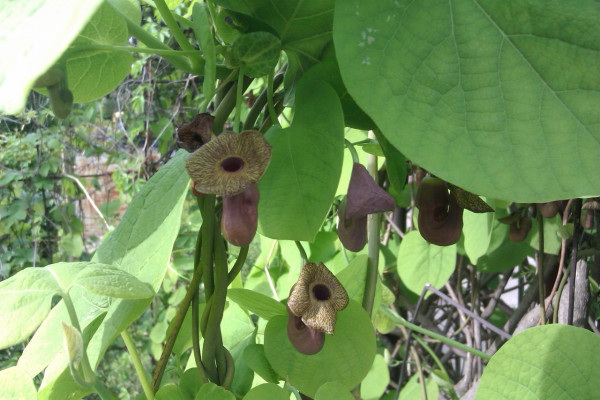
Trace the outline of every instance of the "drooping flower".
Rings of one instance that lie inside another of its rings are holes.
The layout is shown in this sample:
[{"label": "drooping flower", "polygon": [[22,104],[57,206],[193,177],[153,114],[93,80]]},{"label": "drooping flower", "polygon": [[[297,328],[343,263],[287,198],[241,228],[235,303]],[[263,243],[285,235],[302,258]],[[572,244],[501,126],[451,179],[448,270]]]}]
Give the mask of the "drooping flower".
[{"label": "drooping flower", "polygon": [[258,211],[257,207],[259,199],[259,193],[257,184],[253,182],[244,192],[231,197],[223,198],[223,211],[221,219],[221,230],[226,240],[231,243],[240,247],[249,245],[256,234],[258,218]]},{"label": "drooping flower", "polygon": [[339,209],[339,219],[337,227],[337,233],[340,241],[346,249],[354,252],[358,252],[366,245],[367,239],[367,216],[362,216],[350,218],[345,218],[346,212],[346,201],[343,199]]},{"label": "drooping flower", "polygon": [[359,163],[354,163],[347,193],[346,218],[350,218],[360,216],[365,216],[373,213],[393,210],[395,207],[395,201],[393,197],[379,186],[370,175],[365,167]]},{"label": "drooping flower", "polygon": [[342,310],[347,306],[349,299],[346,290],[329,269],[322,263],[317,264],[309,262],[303,267],[297,282],[292,288],[288,299],[287,304],[293,315],[300,317],[303,323],[309,328],[333,335],[335,325],[337,318],[337,312]]},{"label": "drooping flower", "polygon": [[391,195],[380,187],[376,183],[362,164],[354,163],[351,177],[348,188],[346,202],[340,207],[339,214],[339,219],[337,228],[338,236],[342,244],[346,249],[356,252],[361,250],[367,242],[367,215],[374,213],[393,210],[395,207],[395,201]]},{"label": "drooping flower", "polygon": [[220,195],[224,197],[231,197],[246,191],[251,183],[256,183],[263,175],[270,161],[271,147],[259,131],[245,131],[238,134],[227,130],[192,153],[186,162],[186,168],[189,175],[194,182],[196,191],[204,193]]},{"label": "drooping flower", "polygon": [[175,137],[177,145],[191,153],[194,152],[211,140],[214,117],[208,113],[202,113],[195,115],[191,122],[183,124],[178,128]]},{"label": "drooping flower", "polygon": [[293,314],[288,306],[286,307],[288,314],[287,334],[291,343],[298,352],[308,355],[314,355],[321,350],[324,344],[325,338],[325,334],[322,332],[311,328],[304,324],[301,317],[299,317]]}]

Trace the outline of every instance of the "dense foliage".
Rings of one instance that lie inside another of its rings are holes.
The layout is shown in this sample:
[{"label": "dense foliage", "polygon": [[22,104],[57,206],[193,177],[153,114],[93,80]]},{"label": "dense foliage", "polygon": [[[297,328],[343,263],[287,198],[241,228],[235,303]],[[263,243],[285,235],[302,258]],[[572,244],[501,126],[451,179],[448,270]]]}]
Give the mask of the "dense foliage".
[{"label": "dense foliage", "polygon": [[[0,61],[0,349],[0,398],[39,399],[89,398],[158,399],[396,399],[595,398],[600,382],[600,357],[598,283],[600,279],[600,191],[600,81],[597,68],[600,51],[600,6],[597,1],[381,1],[151,0],[42,0],[0,4],[0,42],[9,56]],[[88,234],[90,212],[99,228]],[[100,202],[94,193],[109,193]]]}]

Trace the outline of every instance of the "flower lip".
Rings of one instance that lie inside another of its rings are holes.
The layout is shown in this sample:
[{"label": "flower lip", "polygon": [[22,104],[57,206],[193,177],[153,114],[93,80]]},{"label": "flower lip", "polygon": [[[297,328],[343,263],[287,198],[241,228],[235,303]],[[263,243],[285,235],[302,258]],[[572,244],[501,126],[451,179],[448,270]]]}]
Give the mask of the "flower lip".
[{"label": "flower lip", "polygon": [[186,169],[190,177],[195,183],[196,190],[203,193],[219,195],[225,197],[231,197],[246,191],[251,184],[258,182],[266,170],[271,158],[271,147],[259,131],[245,131],[238,134],[231,131],[226,131],[210,141],[191,154],[186,161]]},{"label": "flower lip", "polygon": [[237,172],[244,168],[245,164],[244,160],[241,158],[233,156],[234,157],[228,157],[221,161],[220,165],[222,170],[232,173]]},{"label": "flower lip", "polygon": [[334,329],[337,317],[337,312],[343,310],[347,305],[349,301],[348,295],[345,289],[335,276],[323,263],[316,264],[309,262],[303,267],[297,282],[291,289],[287,304],[292,314],[301,318],[303,323],[311,329],[330,334],[333,334]]}]

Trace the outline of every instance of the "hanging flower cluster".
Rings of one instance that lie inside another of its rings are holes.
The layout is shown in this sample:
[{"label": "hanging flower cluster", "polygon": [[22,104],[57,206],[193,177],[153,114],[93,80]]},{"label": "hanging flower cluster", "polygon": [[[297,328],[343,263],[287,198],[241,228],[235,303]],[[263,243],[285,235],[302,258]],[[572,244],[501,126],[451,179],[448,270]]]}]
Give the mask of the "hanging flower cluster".
[{"label": "hanging flower cluster", "polygon": [[358,163],[354,163],[348,189],[346,201],[341,204],[339,212],[339,219],[337,228],[338,236],[343,246],[347,249],[355,252],[359,251],[365,246],[367,239],[367,215],[373,213],[393,210],[395,207],[395,201],[392,196],[380,187],[376,183],[362,164]]},{"label": "hanging flower cluster", "polygon": [[288,337],[293,346],[300,352],[307,354],[314,354],[322,349],[324,342],[324,333],[333,334],[337,318],[337,312],[343,310],[347,305],[349,300],[347,292],[339,281],[323,263],[307,263],[303,267],[297,282],[292,288],[287,303],[287,308],[289,316],[287,328]]},{"label": "hanging flower cluster", "polygon": [[244,246],[249,244],[256,233],[258,216],[257,208],[259,197],[258,188],[256,184],[265,172],[271,157],[271,147],[259,131],[245,131],[238,134],[227,130],[198,149],[186,160],[186,169],[193,182],[193,188],[196,193],[215,194],[223,197],[223,214],[221,220],[221,229],[225,238],[231,243],[237,246]]}]

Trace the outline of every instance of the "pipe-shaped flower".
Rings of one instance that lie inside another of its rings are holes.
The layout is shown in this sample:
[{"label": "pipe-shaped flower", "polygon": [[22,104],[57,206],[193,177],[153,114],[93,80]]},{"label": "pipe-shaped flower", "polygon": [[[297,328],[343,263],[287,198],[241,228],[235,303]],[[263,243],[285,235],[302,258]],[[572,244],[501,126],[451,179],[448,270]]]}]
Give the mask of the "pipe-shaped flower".
[{"label": "pipe-shaped flower", "polygon": [[337,312],[343,310],[347,305],[349,300],[348,295],[345,289],[339,281],[323,263],[316,264],[309,262],[303,267],[297,282],[292,288],[287,303],[288,307],[295,316],[300,317],[303,323],[309,328],[333,335],[335,325],[337,318]]},{"label": "pipe-shaped flower", "polygon": [[249,245],[254,237],[257,229],[258,213],[257,207],[259,199],[259,191],[256,183],[251,183],[247,190],[235,196],[223,198],[223,211],[221,221],[221,230],[226,240],[231,243],[240,247]]},{"label": "pipe-shaped flower", "polygon": [[365,246],[367,239],[367,215],[370,214],[385,211],[392,211],[395,207],[395,201],[393,197],[379,186],[369,174],[365,167],[359,163],[354,163],[348,188],[346,201],[341,205],[338,213],[339,217],[337,228],[338,237],[345,248],[351,251],[358,252]]},{"label": "pipe-shaped flower", "polygon": [[231,197],[246,191],[251,183],[256,183],[263,175],[270,161],[271,153],[271,147],[259,131],[247,131],[237,134],[231,131],[227,131],[205,144],[193,153],[186,161],[186,168],[189,175],[195,183],[195,189],[203,193],[220,195],[224,197]]},{"label": "pipe-shaped flower", "polygon": [[312,355],[315,354],[321,350],[324,344],[325,338],[325,334],[322,332],[311,328],[304,324],[301,317],[299,317],[293,314],[288,305],[287,309],[288,315],[287,334],[290,341],[294,348],[301,353],[308,355]]},{"label": "pipe-shaped flower", "polygon": [[183,124],[177,129],[177,133],[175,137],[177,145],[191,153],[192,153],[210,141],[212,137],[212,129],[214,117],[208,113],[202,113],[196,115],[191,122]]},{"label": "pipe-shaped flower", "polygon": [[394,210],[395,206],[395,200],[390,194],[377,185],[364,166],[359,163],[354,163],[347,193],[347,201],[345,213],[345,218],[350,218],[364,216],[374,213]]}]

